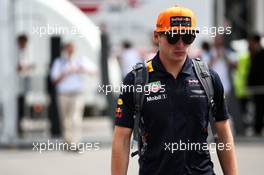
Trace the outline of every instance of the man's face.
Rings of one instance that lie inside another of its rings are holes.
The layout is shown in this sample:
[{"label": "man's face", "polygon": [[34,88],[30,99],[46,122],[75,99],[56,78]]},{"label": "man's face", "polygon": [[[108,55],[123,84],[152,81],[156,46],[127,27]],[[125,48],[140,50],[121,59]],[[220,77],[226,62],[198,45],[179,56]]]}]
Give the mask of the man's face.
[{"label": "man's face", "polygon": [[180,61],[184,60],[187,56],[188,51],[190,46],[190,44],[185,44],[182,39],[182,37],[174,44],[169,43],[166,36],[162,34],[160,34],[156,32],[154,32],[154,36],[155,40],[159,43],[159,46],[160,56],[172,61]]},{"label": "man's face", "polygon": [[74,52],[74,45],[72,44],[68,44],[67,46],[66,44],[65,51],[70,58]]},{"label": "man's face", "polygon": [[218,47],[223,47],[224,45],[224,40],[223,36],[222,36],[219,35],[215,37],[214,43],[215,47],[220,48]]},{"label": "man's face", "polygon": [[21,49],[25,49],[27,45],[27,41],[25,40],[21,41],[18,42],[18,47]]}]

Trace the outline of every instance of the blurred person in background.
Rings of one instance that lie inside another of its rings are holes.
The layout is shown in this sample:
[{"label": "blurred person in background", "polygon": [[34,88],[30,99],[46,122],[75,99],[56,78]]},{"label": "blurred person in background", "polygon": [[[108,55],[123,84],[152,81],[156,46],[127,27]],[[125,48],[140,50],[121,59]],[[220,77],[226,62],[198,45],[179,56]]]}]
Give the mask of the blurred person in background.
[{"label": "blurred person in background", "polygon": [[263,129],[264,109],[264,78],[263,74],[264,60],[264,50],[261,45],[260,43],[261,39],[260,35],[256,34],[255,34],[250,37],[249,42],[249,48],[251,55],[250,67],[248,79],[248,85],[250,90],[253,95],[253,99],[255,107],[255,121],[254,126],[255,134],[257,135],[261,135],[262,127]]},{"label": "blurred person in background", "polygon": [[123,79],[126,75],[126,74],[130,72],[135,64],[139,62],[142,62],[139,52],[135,49],[130,41],[127,40],[122,42],[122,51],[120,55],[117,57],[121,70]]},{"label": "blurred person in background", "polygon": [[219,35],[217,35],[214,40],[214,44],[211,50],[211,54],[212,56],[207,60],[206,58],[205,60],[210,68],[211,68],[216,71],[219,75],[224,87],[226,97],[227,95],[227,98],[230,94],[232,90],[232,71],[236,68],[237,60],[236,54],[230,49],[226,48],[224,44],[224,40],[223,36]]},{"label": "blurred person in background", "polygon": [[226,101],[229,108],[229,110],[231,117],[231,124],[233,131],[241,132],[240,125],[241,121],[238,102],[234,94],[233,81],[233,73],[237,66],[237,56],[235,52],[230,48],[226,47],[225,44],[224,35],[218,35],[214,38],[214,42],[211,49],[211,56],[209,60],[205,60],[210,68],[217,72],[222,82],[224,88]]},{"label": "blurred person in background", "polygon": [[205,41],[203,41],[201,45],[201,49],[202,49],[200,54],[200,58],[207,63],[209,62],[212,56],[211,53],[211,46],[209,42]]},{"label": "blurred person in background", "polygon": [[250,60],[250,51],[248,52],[242,53],[242,54],[238,56],[237,67],[237,68],[234,73],[234,93],[238,100],[243,124],[245,127],[249,126],[250,122],[249,115],[248,117],[249,112],[249,108],[248,103],[249,105],[249,99],[247,87],[247,82],[249,70]]},{"label": "blurred person in background", "polygon": [[[96,67],[86,58],[78,58],[74,57],[74,53],[75,49],[73,43],[70,42],[63,45],[62,52],[62,56],[56,59],[53,64],[51,71],[51,77],[53,82],[56,86],[57,91],[58,95],[58,101],[61,120],[62,128],[62,132],[63,138],[66,143],[74,143],[79,144],[81,137],[82,123],[82,119],[83,115],[85,102],[83,97],[84,87],[85,80],[83,79],[82,75],[89,74],[96,74]],[[76,151],[75,149],[71,151]]]},{"label": "blurred person in background", "polygon": [[18,110],[17,108],[18,113],[17,128],[17,132],[19,137],[22,137],[23,133],[21,122],[25,114],[26,102],[26,96],[30,89],[30,77],[35,66],[27,53],[28,38],[27,35],[23,34],[17,37],[18,55],[17,67],[17,71],[19,79],[19,89],[17,102],[18,104]]},{"label": "blurred person in background", "polygon": [[150,49],[146,51],[147,52],[143,54],[144,61],[145,59],[146,61],[152,59],[156,54],[158,50],[158,43],[154,40],[152,32],[151,35],[150,39],[151,45]]}]

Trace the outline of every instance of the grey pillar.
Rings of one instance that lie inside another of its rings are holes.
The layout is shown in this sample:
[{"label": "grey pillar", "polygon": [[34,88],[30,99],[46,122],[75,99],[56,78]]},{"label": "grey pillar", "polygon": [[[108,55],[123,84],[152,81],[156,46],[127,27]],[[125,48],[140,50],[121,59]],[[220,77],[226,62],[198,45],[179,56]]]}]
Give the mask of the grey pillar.
[{"label": "grey pillar", "polygon": [[214,23],[216,27],[222,26],[224,25],[225,15],[225,0],[216,0],[214,1],[215,3],[214,8],[215,12],[215,16],[214,14],[215,19],[213,20],[215,20]]},{"label": "grey pillar", "polygon": [[14,6],[15,0],[0,0],[0,60],[0,93],[3,106],[3,126],[1,129],[1,135],[0,139],[1,143],[10,144],[15,142],[17,137],[16,128],[17,118],[16,112],[17,114],[16,108],[17,86],[16,63],[16,53],[17,55],[16,47],[16,43],[15,39],[16,37],[15,33]]}]

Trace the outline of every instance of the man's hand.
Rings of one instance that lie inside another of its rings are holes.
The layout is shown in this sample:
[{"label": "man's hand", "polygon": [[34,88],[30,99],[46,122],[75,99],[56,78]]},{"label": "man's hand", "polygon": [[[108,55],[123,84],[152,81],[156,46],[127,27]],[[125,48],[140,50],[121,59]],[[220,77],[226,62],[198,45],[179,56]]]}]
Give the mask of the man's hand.
[{"label": "man's hand", "polygon": [[126,175],[127,173],[129,159],[130,145],[130,140],[132,132],[132,129],[123,127],[115,126],[113,137],[112,148],[112,154],[111,167],[112,175]]},{"label": "man's hand", "polygon": [[63,71],[58,78],[52,81],[53,83],[53,84],[57,85],[58,84],[64,79],[68,76],[72,74],[74,74],[78,73],[78,69],[80,69],[76,66],[72,66],[68,68]]},{"label": "man's hand", "polygon": [[[217,142],[225,145],[224,149],[222,150],[217,149],[218,158],[220,162],[224,175],[236,175],[238,174],[236,157],[235,150],[235,148],[232,134],[231,132],[229,120],[225,120],[225,121],[216,122],[215,125],[216,131],[218,136],[218,140]],[[228,148],[227,146],[228,144]]]}]

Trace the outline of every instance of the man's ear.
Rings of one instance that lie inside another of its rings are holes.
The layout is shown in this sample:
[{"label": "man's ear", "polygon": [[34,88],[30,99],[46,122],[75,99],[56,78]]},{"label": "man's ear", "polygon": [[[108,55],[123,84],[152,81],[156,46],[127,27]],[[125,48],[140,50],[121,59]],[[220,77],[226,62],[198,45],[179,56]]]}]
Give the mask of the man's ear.
[{"label": "man's ear", "polygon": [[153,34],[153,39],[154,43],[158,45],[159,41],[159,36],[158,32],[154,31]]}]

